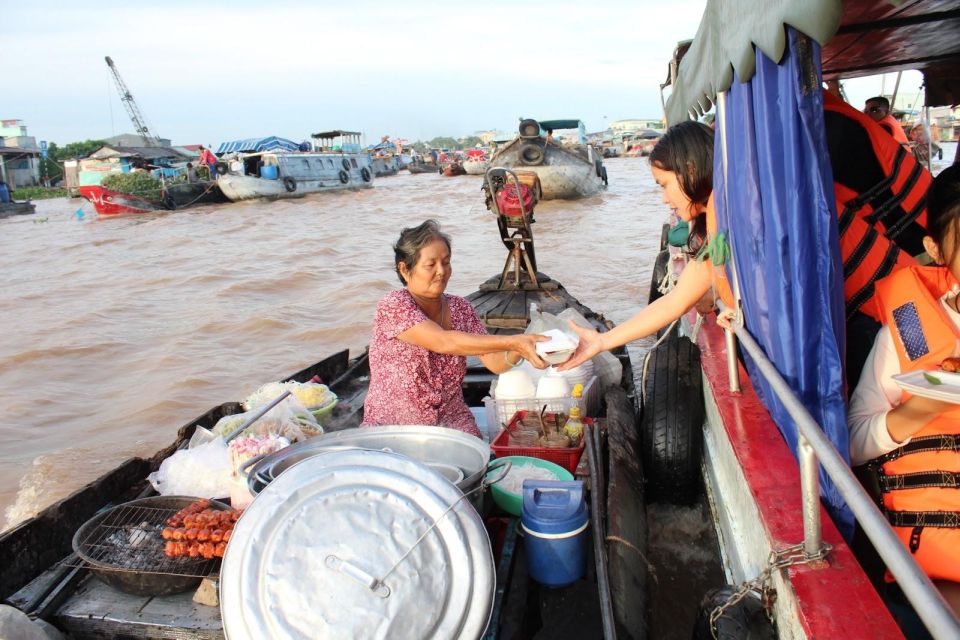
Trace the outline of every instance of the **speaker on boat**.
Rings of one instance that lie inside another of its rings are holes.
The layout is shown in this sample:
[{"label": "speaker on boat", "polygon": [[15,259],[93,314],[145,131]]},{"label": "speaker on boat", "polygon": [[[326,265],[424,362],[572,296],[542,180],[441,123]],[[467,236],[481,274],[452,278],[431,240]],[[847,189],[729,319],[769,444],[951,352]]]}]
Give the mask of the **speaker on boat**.
[{"label": "speaker on boat", "polygon": [[544,151],[542,147],[536,143],[532,142],[524,143],[519,152],[521,162],[525,165],[534,166],[542,164],[544,159]]},{"label": "speaker on boat", "polygon": [[535,119],[525,119],[520,122],[519,129],[520,138],[527,139],[536,138],[540,136],[540,125]]}]

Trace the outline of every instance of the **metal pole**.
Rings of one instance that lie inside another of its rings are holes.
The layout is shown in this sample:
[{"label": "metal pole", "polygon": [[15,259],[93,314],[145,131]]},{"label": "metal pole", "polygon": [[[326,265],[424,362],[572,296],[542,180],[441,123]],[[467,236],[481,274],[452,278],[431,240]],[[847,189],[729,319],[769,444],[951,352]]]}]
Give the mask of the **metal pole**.
[{"label": "metal pole", "polygon": [[853,512],[861,527],[880,554],[888,568],[934,638],[948,640],[960,637],[960,621],[955,617],[951,608],[911,556],[872,500],[868,497],[847,463],[839,454],[813,418],[802,404],[745,327],[734,324],[734,329],[745,351],[750,354],[758,368],[797,425],[799,431],[819,457],[820,462]]},{"label": "metal pole", "polygon": [[933,144],[932,139],[932,131],[929,107],[926,103],[927,98],[925,92],[924,119],[924,126],[928,155],[927,159],[928,171],[932,172],[932,157],[933,153],[932,148]]},{"label": "metal pole", "polygon": [[[739,377],[739,363],[737,357],[736,337],[730,329],[725,329],[725,339],[727,354],[727,367],[729,391],[733,393],[741,392],[741,387]],[[724,177],[724,186],[725,192],[727,187],[728,164],[726,128],[726,92],[720,92],[717,97],[717,112],[715,120],[715,129],[719,132],[721,147],[721,155]],[[733,277],[733,284],[736,300],[739,300],[739,287],[733,260],[731,255],[730,264]]]},{"label": "metal pole", "polygon": [[810,558],[819,554],[822,548],[822,533],[820,515],[818,460],[815,452],[809,441],[801,434],[798,439],[798,453],[801,482],[804,536],[804,553],[806,557]]}]

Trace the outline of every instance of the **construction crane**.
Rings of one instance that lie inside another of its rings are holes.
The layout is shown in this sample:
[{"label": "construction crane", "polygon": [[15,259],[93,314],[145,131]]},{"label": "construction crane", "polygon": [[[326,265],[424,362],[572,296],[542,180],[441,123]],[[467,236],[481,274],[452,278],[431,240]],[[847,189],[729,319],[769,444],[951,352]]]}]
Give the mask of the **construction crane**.
[{"label": "construction crane", "polygon": [[162,146],[159,136],[151,133],[147,127],[146,120],[143,116],[130,91],[122,79],[111,57],[105,55],[105,60],[110,70],[121,98],[121,100],[133,124],[136,131],[142,138],[146,146],[150,147],[155,146]]}]

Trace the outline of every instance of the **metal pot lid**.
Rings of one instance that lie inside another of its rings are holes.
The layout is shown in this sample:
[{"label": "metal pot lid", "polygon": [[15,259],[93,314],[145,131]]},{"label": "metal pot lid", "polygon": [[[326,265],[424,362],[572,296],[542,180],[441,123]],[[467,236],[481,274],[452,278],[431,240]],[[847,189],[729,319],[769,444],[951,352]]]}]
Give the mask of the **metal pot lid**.
[{"label": "metal pot lid", "polygon": [[495,586],[495,570],[489,539],[481,518],[456,487],[431,468],[401,455],[372,450],[345,450],[305,459],[285,472],[265,488],[238,521],[224,557],[220,580],[221,610],[225,633],[229,640],[276,638],[480,638],[489,623]]}]

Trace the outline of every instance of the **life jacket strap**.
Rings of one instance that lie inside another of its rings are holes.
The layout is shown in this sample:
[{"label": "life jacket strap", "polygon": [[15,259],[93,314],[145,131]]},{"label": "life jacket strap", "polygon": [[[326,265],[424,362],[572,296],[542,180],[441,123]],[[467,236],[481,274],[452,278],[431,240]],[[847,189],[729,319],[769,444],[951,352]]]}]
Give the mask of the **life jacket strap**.
[{"label": "life jacket strap", "polygon": [[898,490],[925,488],[960,488],[960,473],[946,471],[935,470],[898,475],[880,475],[878,479],[881,491],[885,493]]},{"label": "life jacket strap", "polygon": [[960,434],[939,434],[935,435],[916,437],[904,445],[875,459],[878,464],[882,464],[893,461],[910,454],[943,451],[960,451]]},{"label": "life jacket strap", "polygon": [[921,528],[925,527],[946,528],[960,528],[960,512],[952,511],[932,511],[928,512],[906,511],[887,511],[886,515],[892,526],[899,527]]}]

